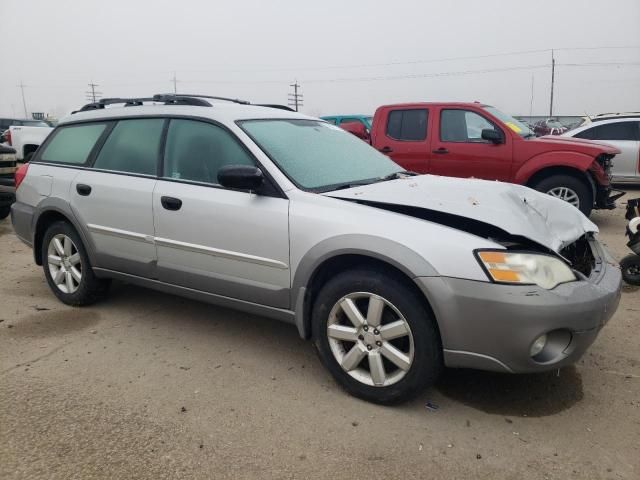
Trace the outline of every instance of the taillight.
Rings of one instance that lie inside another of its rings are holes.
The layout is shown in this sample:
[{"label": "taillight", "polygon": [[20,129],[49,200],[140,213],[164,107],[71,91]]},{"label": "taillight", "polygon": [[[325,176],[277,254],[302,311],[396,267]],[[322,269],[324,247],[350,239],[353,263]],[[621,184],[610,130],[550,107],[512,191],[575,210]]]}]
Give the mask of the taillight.
[{"label": "taillight", "polygon": [[28,162],[25,164],[21,165],[15,173],[14,182],[15,180],[15,185],[16,189],[18,188],[26,176],[29,166]]}]

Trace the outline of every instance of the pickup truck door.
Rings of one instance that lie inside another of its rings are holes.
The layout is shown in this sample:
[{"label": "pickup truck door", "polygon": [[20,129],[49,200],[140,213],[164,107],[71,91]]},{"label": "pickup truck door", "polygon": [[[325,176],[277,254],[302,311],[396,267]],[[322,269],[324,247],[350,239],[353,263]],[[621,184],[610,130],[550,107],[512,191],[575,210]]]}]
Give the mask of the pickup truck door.
[{"label": "pickup truck door", "polygon": [[374,125],[375,135],[372,144],[381,152],[389,156],[397,163],[405,169],[419,173],[428,173],[428,162],[429,140],[428,136],[429,114],[429,108],[411,108],[409,109],[393,109],[386,112],[381,116],[381,121]]},{"label": "pickup truck door", "polygon": [[[511,177],[512,153],[512,142],[510,134],[484,116],[474,111],[462,108],[441,108],[437,113],[438,117],[431,141],[431,148],[429,164],[429,173],[457,177],[472,177],[493,180],[510,181]],[[494,129],[502,132],[504,143],[494,144],[481,138],[482,129]]]}]

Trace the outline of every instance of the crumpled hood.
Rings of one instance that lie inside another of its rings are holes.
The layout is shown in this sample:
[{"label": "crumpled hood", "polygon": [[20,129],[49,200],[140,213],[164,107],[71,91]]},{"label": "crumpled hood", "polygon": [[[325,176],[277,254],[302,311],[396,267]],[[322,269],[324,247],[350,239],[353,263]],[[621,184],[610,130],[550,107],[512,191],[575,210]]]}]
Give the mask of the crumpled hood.
[{"label": "crumpled hood", "polygon": [[324,195],[340,199],[416,207],[469,218],[495,226],[511,234],[527,238],[556,252],[575,241],[586,233],[598,232],[598,228],[577,209],[566,202],[523,186],[500,182],[475,179],[466,179],[429,175],[422,175],[324,193]]}]

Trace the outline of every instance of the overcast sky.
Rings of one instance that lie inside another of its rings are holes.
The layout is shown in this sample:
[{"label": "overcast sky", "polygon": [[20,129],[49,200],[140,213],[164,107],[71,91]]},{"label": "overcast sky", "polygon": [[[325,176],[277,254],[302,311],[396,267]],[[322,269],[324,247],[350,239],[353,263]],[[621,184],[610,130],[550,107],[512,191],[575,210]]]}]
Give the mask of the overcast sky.
[{"label": "overcast sky", "polygon": [[[640,0],[586,0],[538,1],[460,0],[444,2],[417,0],[324,0],[320,1],[200,0],[145,1],[121,0],[0,0],[0,116],[25,115],[19,85],[23,81],[27,110],[62,116],[85,103],[87,84],[93,81],[104,96],[141,96],[173,90],[174,70],[179,92],[241,97],[256,102],[286,103],[290,85],[297,78],[304,96],[303,112],[314,115],[338,113],[372,113],[380,104],[409,101],[483,101],[514,114],[548,114],[551,49],[556,48],[555,115],[640,110]],[[637,47],[600,49],[591,47]]]}]

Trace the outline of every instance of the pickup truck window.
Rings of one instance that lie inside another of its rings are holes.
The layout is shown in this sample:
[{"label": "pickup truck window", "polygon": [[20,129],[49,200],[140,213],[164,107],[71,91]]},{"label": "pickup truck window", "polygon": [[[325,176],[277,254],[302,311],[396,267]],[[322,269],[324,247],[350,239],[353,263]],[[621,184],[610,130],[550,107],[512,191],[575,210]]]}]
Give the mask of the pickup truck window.
[{"label": "pickup truck window", "polygon": [[75,125],[65,126],[58,129],[51,140],[47,143],[40,157],[41,161],[67,164],[82,165],[86,162],[88,157],[96,142],[107,126],[105,123],[93,123],[91,124]]},{"label": "pickup truck window", "polygon": [[497,129],[492,123],[480,115],[470,110],[456,109],[446,109],[441,111],[440,118],[440,140],[444,142],[483,143],[489,143],[485,140],[481,136],[483,129]]},{"label": "pickup truck window", "polygon": [[393,139],[403,141],[421,141],[426,139],[427,135],[428,110],[424,109],[411,109],[407,110],[393,110],[389,112],[386,129],[386,135]]},{"label": "pickup truck window", "polygon": [[578,138],[594,140],[621,140],[636,141],[640,140],[640,122],[634,121],[627,121],[625,122],[618,122],[600,125],[584,130],[576,134],[575,137]]},{"label": "pickup truck window", "polygon": [[302,189],[314,191],[328,191],[349,185],[370,183],[403,171],[401,167],[360,139],[338,127],[320,121],[297,119],[270,119],[266,120],[245,120],[237,123],[272,160],[292,182]]}]

